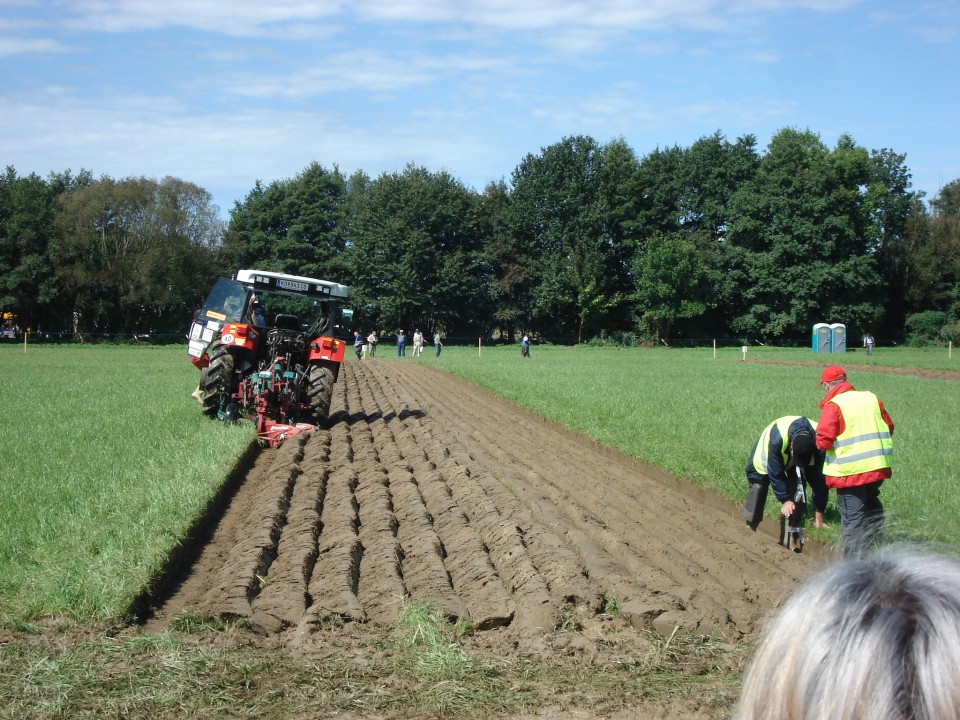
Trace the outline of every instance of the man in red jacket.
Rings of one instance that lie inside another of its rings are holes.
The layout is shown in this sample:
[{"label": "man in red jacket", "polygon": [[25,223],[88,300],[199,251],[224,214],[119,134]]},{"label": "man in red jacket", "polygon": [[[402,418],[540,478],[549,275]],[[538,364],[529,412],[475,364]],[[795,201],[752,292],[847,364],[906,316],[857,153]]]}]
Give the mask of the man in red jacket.
[{"label": "man in red jacket", "polygon": [[827,453],[823,471],[827,487],[836,489],[845,556],[860,556],[870,544],[877,544],[882,540],[884,521],[883,506],[879,499],[881,483],[892,476],[893,421],[876,395],[867,391],[857,391],[847,380],[845,371],[840,366],[832,365],[822,371],[820,382],[826,393],[820,404],[821,415],[817,425],[816,446]]}]

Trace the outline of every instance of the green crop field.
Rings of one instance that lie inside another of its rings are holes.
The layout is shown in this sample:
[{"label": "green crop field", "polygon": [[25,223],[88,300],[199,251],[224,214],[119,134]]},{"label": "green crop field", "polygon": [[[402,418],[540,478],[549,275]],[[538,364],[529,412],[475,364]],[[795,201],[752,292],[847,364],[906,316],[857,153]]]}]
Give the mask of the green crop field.
[{"label": "green crop field", "polygon": [[[0,387],[6,411],[4,441],[0,449],[0,622],[19,622],[50,614],[92,619],[120,617],[149,583],[251,441],[254,432],[248,423],[229,426],[205,420],[190,395],[198,374],[179,347],[30,346],[0,346]],[[816,355],[807,350],[749,349],[746,363],[739,349],[638,349],[534,347],[531,359],[521,360],[515,348],[448,347],[438,359],[428,352],[420,361],[464,377],[542,415],[738,501],[745,491],[745,459],[760,430],[772,419],[785,414],[819,415],[819,367],[832,362],[863,363],[864,354]],[[883,489],[891,537],[960,544],[958,470],[960,459],[957,424],[960,382],[851,369],[851,382],[880,395],[896,422],[895,476]],[[960,369],[958,359],[947,359],[947,351],[883,350],[868,360],[872,364],[942,370]],[[838,522],[821,539],[835,543]],[[385,351],[384,362],[414,362],[392,358]]]}]

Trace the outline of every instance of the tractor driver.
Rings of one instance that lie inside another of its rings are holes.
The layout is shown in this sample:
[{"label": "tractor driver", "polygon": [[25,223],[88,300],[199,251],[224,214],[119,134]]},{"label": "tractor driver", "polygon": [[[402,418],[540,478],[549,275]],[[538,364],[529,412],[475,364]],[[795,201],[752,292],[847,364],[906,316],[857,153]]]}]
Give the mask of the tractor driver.
[{"label": "tractor driver", "polygon": [[762,519],[768,488],[772,486],[776,498],[782,504],[781,512],[788,519],[794,510],[795,470],[798,466],[804,470],[806,479],[811,484],[815,512],[814,527],[825,527],[824,512],[827,503],[828,493],[823,474],[824,453],[815,447],[816,424],[807,418],[799,416],[784,416],[769,424],[760,435],[748,459],[746,474],[749,484],[749,491],[741,515],[754,531]]},{"label": "tractor driver", "polygon": [[253,325],[260,327],[266,327],[267,325],[266,317],[259,295],[254,295],[251,301],[250,310],[250,319]]}]

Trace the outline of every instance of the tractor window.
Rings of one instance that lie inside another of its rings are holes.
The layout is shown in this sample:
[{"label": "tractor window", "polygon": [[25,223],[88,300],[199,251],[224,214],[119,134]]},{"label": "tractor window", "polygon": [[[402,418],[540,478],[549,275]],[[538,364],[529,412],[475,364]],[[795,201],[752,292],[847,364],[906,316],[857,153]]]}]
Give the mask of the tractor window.
[{"label": "tractor window", "polygon": [[330,319],[332,303],[328,301],[313,300],[314,307],[312,319],[313,323],[309,329],[312,336],[316,336],[325,335],[330,333]]},{"label": "tractor window", "polygon": [[264,313],[268,324],[272,326],[278,316],[292,316],[298,319],[297,324],[301,326],[312,321],[311,310],[311,305],[309,301],[301,298],[295,298],[265,293],[261,297]]},{"label": "tractor window", "polygon": [[335,323],[332,335],[338,338],[350,338],[350,332],[353,326],[352,320],[354,312],[353,309],[340,306],[338,306],[335,315]]},{"label": "tractor window", "polygon": [[208,296],[206,302],[201,310],[201,316],[224,323],[241,321],[247,293],[246,288],[240,283],[220,277]]},{"label": "tractor window", "polygon": [[318,300],[309,298],[284,296],[264,293],[261,298],[265,314],[269,323],[274,323],[276,317],[281,315],[294,316],[298,319],[300,327],[313,335],[323,334],[329,325],[330,302],[325,300]]}]

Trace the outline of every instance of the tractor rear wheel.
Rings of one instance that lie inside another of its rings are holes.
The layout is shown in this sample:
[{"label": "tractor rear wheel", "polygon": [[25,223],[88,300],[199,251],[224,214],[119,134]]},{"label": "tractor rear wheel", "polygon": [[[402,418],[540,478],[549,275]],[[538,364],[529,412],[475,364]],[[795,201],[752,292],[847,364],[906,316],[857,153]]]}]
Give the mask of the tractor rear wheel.
[{"label": "tractor rear wheel", "polygon": [[202,398],[203,412],[208,415],[216,415],[221,408],[222,399],[230,396],[233,390],[235,359],[229,349],[216,340],[208,347],[209,365],[201,372],[200,387]]},{"label": "tractor rear wheel", "polygon": [[319,421],[328,418],[331,403],[334,380],[334,373],[330,368],[317,364],[313,364],[307,370],[307,393],[309,406],[315,420]]}]

